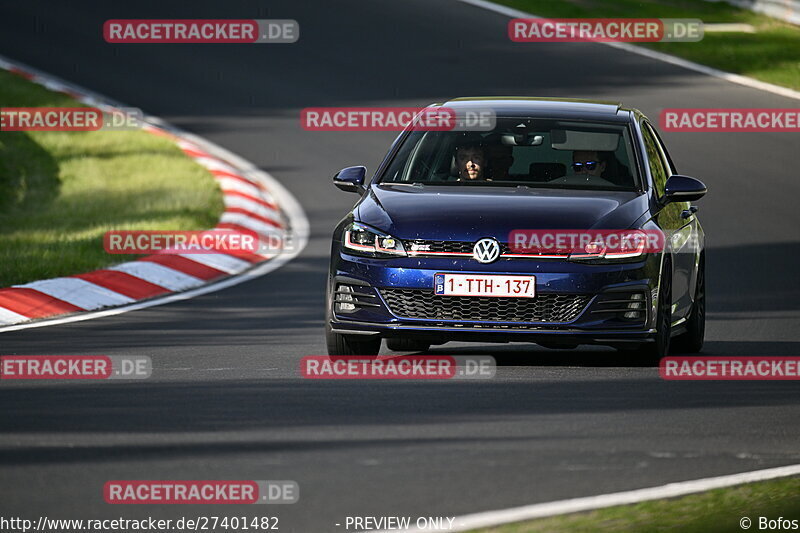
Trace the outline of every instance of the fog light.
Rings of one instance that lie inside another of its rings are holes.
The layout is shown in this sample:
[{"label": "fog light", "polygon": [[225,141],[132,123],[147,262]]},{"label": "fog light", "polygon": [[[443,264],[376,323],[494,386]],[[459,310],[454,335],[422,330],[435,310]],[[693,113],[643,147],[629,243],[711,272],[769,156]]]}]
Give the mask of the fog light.
[{"label": "fog light", "polygon": [[354,311],[356,308],[353,303],[344,303],[347,302],[355,302],[353,295],[352,297],[353,289],[348,285],[338,285],[336,299],[337,303],[336,304],[339,311]]},{"label": "fog light", "polygon": [[635,294],[631,295],[631,299],[636,301],[628,304],[626,308],[631,309],[640,310],[638,311],[629,311],[624,313],[624,318],[634,319],[640,317],[640,313],[644,308],[644,295],[640,293]]}]

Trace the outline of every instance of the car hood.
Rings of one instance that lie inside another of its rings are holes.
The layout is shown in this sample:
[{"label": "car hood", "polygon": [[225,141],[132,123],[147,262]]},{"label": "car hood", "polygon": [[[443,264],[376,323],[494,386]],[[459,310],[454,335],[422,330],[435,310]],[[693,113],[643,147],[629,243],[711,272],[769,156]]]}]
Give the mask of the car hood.
[{"label": "car hood", "polygon": [[628,229],[648,208],[647,195],[637,192],[588,191],[517,187],[386,185],[371,186],[367,195],[357,207],[356,219],[401,239],[451,240],[470,241],[491,236],[505,243],[511,230],[521,229]]}]

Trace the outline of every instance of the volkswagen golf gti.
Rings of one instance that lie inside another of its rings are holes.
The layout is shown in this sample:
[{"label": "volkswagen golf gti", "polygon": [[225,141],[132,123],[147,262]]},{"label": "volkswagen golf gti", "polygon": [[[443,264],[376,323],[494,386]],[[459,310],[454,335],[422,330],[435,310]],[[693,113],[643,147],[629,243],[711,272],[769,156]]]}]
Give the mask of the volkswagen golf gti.
[{"label": "volkswagen golf gti", "polygon": [[485,342],[532,342],[548,348],[573,348],[582,344],[601,344],[636,353],[643,363],[655,363],[671,349],[692,353],[702,349],[705,320],[704,235],[692,202],[705,195],[707,186],[695,178],[680,175],[656,129],[640,111],[601,101],[512,97],[506,98],[461,98],[430,106],[465,116],[471,110],[492,111],[491,127],[438,129],[409,126],[398,137],[368,184],[365,166],[346,167],[333,177],[337,188],[359,194],[358,202],[334,229],[326,301],[326,338],[330,355],[377,355],[384,338],[390,351],[423,351],[448,341]]}]

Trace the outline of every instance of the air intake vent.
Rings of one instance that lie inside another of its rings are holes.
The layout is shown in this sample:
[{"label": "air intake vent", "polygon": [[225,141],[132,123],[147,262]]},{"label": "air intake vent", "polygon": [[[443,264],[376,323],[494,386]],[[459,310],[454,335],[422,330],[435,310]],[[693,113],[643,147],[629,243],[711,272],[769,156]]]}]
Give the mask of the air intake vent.
[{"label": "air intake vent", "polygon": [[540,294],[533,298],[470,297],[466,296],[437,296],[431,290],[411,289],[392,289],[379,289],[392,313],[399,317],[421,319],[444,320],[542,323],[561,323],[574,321],[588,302],[591,296],[556,294]]}]

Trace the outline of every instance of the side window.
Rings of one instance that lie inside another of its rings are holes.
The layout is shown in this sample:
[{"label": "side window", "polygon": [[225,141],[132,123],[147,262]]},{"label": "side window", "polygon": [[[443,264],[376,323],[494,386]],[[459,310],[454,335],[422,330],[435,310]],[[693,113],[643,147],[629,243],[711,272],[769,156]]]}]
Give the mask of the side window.
[{"label": "side window", "polygon": [[648,123],[646,123],[648,128],[654,136],[661,150],[661,152],[668,166],[669,171],[669,175],[677,174],[677,171],[672,159],[669,154],[664,143],[655,127]]},{"label": "side window", "polygon": [[665,192],[665,188],[668,172],[662,159],[660,151],[653,133],[650,129],[648,124],[642,123],[641,128],[647,156],[649,168],[653,179],[658,196],[662,196]]}]

